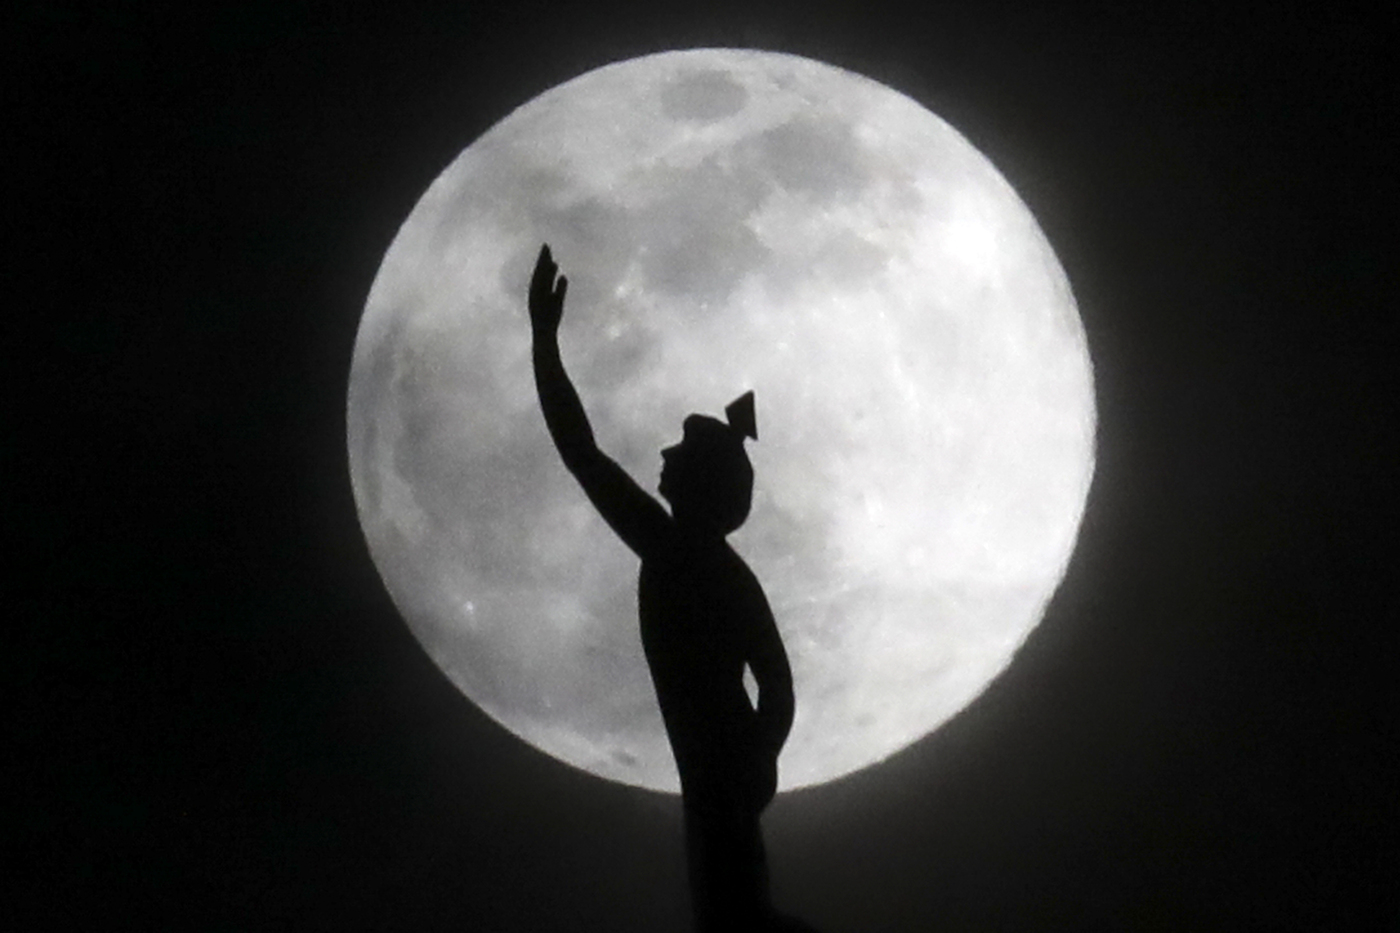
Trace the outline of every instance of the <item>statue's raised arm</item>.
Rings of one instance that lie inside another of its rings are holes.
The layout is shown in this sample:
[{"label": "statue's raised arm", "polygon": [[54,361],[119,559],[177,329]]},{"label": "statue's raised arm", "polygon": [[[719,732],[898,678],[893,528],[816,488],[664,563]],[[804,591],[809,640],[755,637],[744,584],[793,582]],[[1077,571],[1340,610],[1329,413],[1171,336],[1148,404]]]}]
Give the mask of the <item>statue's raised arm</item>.
[{"label": "statue's raised arm", "polygon": [[664,508],[597,447],[593,432],[580,399],[565,370],[558,345],[558,334],[568,282],[559,272],[547,243],[541,248],[530,286],[528,303],[533,337],[532,359],[537,390],[546,425],[564,463],[606,522],[635,553],[644,558],[661,546],[671,530],[671,519]]}]

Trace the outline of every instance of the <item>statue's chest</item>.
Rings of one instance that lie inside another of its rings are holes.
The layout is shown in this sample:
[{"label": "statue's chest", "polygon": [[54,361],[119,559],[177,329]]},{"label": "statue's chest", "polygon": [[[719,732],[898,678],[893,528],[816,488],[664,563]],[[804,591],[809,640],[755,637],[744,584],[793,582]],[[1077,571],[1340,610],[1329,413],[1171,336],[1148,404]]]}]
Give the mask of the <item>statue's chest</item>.
[{"label": "statue's chest", "polygon": [[719,662],[737,650],[738,622],[738,582],[732,573],[726,573],[722,556],[700,555],[692,558],[648,561],[641,568],[638,590],[639,618],[643,645],[650,663],[667,667],[677,663],[689,667]]}]

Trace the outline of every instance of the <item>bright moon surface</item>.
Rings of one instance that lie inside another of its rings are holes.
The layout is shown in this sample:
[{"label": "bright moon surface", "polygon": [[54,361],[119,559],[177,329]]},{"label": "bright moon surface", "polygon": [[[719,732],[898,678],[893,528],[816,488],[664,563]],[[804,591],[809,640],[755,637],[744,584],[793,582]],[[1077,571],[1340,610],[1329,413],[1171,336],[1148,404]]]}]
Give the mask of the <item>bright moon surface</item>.
[{"label": "bright moon surface", "polygon": [[640,643],[636,606],[637,560],[600,520],[562,464],[544,426],[533,383],[525,292],[541,242],[548,242],[570,282],[560,342],[601,448],[653,492],[666,447],[692,411],[715,415],[744,390],[755,390],[759,439],[747,445],[757,475],[750,521],[729,539],[764,584],[794,670],[797,718],[779,763],[781,789],[822,783],[884,759],[953,717],[1008,665],[1059,583],[1074,545],[1093,468],[1095,416],[1087,343],[1064,272],[1029,211],[989,161],[949,125],[905,96],[861,76],[796,56],[752,51],[698,50],[645,56],[588,72],[525,103],[467,148],[426,191],[391,244],[369,295],[354,350],[348,402],[348,444],[354,492],[372,555],[396,604],[431,657],[472,701],[515,735],[558,759],[618,782],[675,792],[679,785]]}]

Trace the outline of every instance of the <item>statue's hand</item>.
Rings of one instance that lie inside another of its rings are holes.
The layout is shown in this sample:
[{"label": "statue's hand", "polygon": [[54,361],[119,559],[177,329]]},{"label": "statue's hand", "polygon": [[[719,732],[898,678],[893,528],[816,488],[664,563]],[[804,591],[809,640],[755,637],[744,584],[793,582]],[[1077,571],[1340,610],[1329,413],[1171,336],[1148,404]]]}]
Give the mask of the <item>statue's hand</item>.
[{"label": "statue's hand", "polygon": [[778,777],[777,772],[777,752],[770,753],[765,749],[760,751],[751,763],[745,789],[749,804],[755,811],[760,812],[771,802],[776,793]]},{"label": "statue's hand", "polygon": [[557,332],[562,315],[563,305],[568,283],[566,276],[558,275],[558,266],[553,260],[549,247],[546,243],[541,249],[530,285],[528,302],[532,326],[536,336],[553,337]]}]

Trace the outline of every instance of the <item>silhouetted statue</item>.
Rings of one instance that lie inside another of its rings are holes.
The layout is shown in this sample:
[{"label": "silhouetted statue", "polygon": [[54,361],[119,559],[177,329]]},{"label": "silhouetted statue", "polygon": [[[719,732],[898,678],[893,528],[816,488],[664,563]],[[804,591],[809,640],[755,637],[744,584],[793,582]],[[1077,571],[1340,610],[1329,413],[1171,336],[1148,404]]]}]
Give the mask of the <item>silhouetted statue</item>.
[{"label": "silhouetted statue", "polygon": [[[757,438],[752,391],[726,407],[728,424],[697,414],[685,418],[681,443],[664,450],[658,492],[672,506],[669,513],[596,445],[585,411],[561,361],[557,338],[567,286],[546,244],[540,252],[529,293],[536,384],[546,424],[564,463],[607,523],[640,559],[639,610],[642,643],[681,781],[690,882],[698,928],[704,932],[759,929],[780,921],[772,914],[759,816],[776,793],[778,755],[792,725],[794,701],[789,663],[761,585],[724,538],[742,524],[750,509],[753,473],[743,446],[744,437]],[[742,681],[746,664],[758,686],[757,706],[751,705]]]}]

